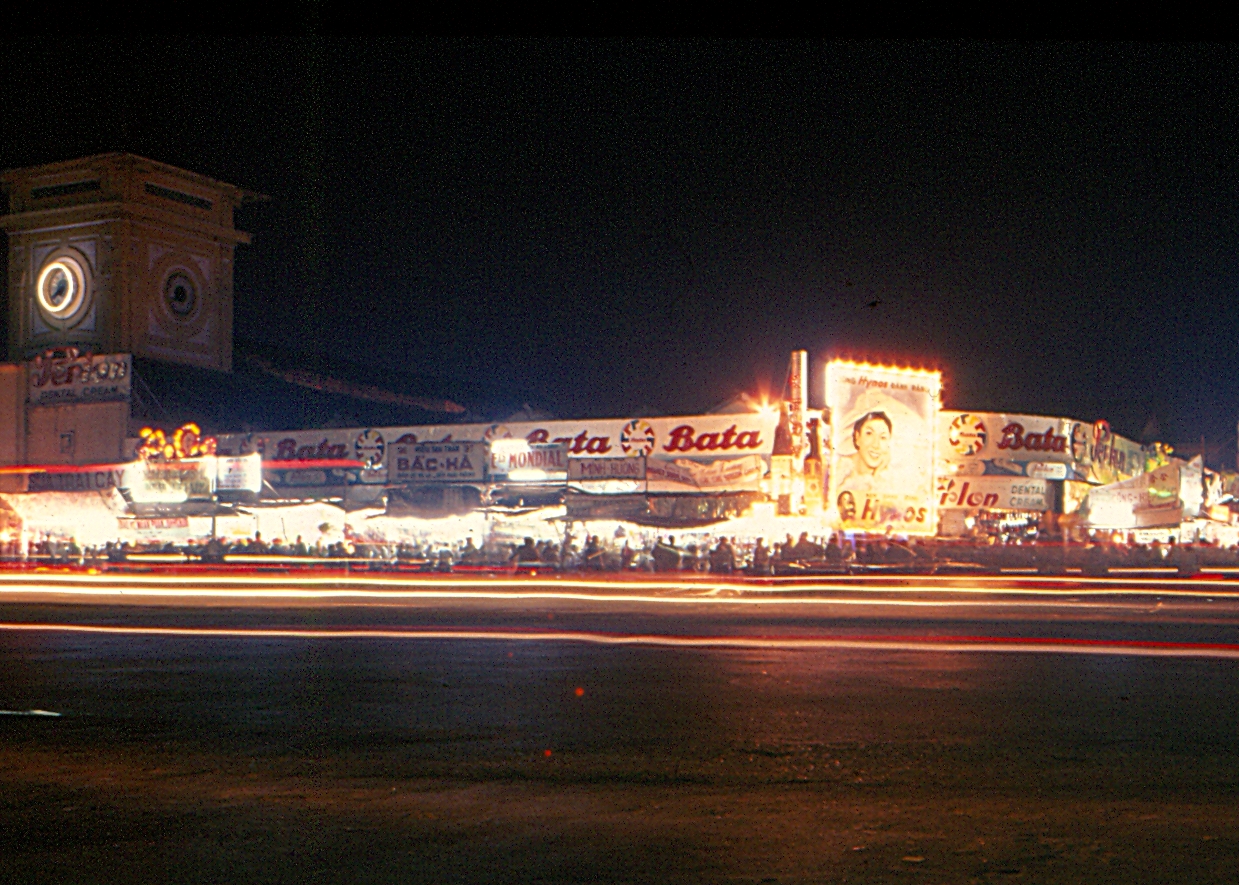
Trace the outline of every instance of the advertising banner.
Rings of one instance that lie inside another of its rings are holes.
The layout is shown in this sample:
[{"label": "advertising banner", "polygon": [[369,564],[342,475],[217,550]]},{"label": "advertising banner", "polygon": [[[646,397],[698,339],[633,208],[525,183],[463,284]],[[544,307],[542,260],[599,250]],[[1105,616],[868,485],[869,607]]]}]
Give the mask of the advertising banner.
[{"label": "advertising banner", "polygon": [[568,456],[576,458],[654,457],[713,458],[751,454],[770,455],[778,412],[771,410],[751,413],[648,418],[589,419],[491,424],[431,425],[387,429],[388,435],[398,439],[410,435],[415,442],[522,439],[533,445],[553,443],[565,446]]},{"label": "advertising banner", "polygon": [[646,479],[646,461],[645,457],[629,458],[579,458],[569,457],[568,462],[568,480],[573,481],[595,481],[620,479],[640,481]]},{"label": "advertising banner", "polygon": [[1048,481],[1040,479],[994,476],[957,476],[939,477],[937,486],[938,508],[961,508],[975,510],[1039,511],[1053,510],[1053,498]]},{"label": "advertising banner", "polygon": [[490,445],[487,472],[491,482],[563,482],[567,480],[567,446],[558,443],[542,444],[531,444],[519,439],[494,440]]},{"label": "advertising banner", "polygon": [[215,457],[208,457],[164,462],[143,460],[126,464],[123,490],[128,492],[131,499],[138,503],[177,503],[193,500],[209,500],[213,496],[215,479]]},{"label": "advertising banner", "polygon": [[72,355],[61,357],[37,357],[27,364],[28,398],[31,405],[49,405],[70,402],[92,402],[125,401],[130,400],[132,368],[130,354],[110,354],[106,355]]},{"label": "advertising banner", "polygon": [[723,459],[706,462],[683,459],[648,459],[646,463],[646,479],[648,483],[648,490],[653,492],[720,491],[758,491],[765,472],[765,463],[760,456],[750,455],[739,458]]},{"label": "advertising banner", "polygon": [[1091,442],[1089,448],[1088,479],[1094,483],[1107,484],[1132,478],[1146,472],[1146,452],[1139,444],[1113,433],[1107,422],[1099,421],[1092,425],[1079,425],[1091,432]]},{"label": "advertising banner", "polygon": [[797,459],[803,456],[806,441],[805,430],[806,420],[808,373],[808,356],[806,350],[794,350],[790,358],[787,385],[787,401],[788,425],[793,447],[792,456]]},{"label": "advertising banner", "polygon": [[[375,428],[353,428],[244,434],[225,434],[217,437],[217,454],[235,456],[257,453],[263,457],[265,478],[275,489],[334,488],[357,484],[383,484],[387,482],[386,444],[385,437],[391,434]],[[294,466],[272,468],[269,462],[301,462]],[[359,462],[357,467],[341,466],[339,462]]]},{"label": "advertising banner", "polygon": [[216,491],[242,491],[260,493],[262,486],[262,467],[261,456],[256,453],[243,456],[216,457]]},{"label": "advertising banner", "polygon": [[405,434],[394,441],[389,459],[389,481],[395,483],[432,482],[480,482],[484,480],[487,456],[485,444],[471,441],[452,442],[418,443],[412,434]]},{"label": "advertising banner", "polygon": [[62,491],[100,491],[124,486],[125,465],[110,465],[96,470],[56,473],[31,473],[28,477],[28,491],[33,492]]},{"label": "advertising banner", "polygon": [[[1077,461],[1087,466],[1090,451],[1091,427],[1065,418],[999,413],[963,412],[942,410],[937,418],[939,459],[944,464],[954,465],[956,469],[947,472],[968,475],[1043,476],[1054,471],[1050,464],[1063,464],[1063,474],[1069,474]],[[1065,475],[1052,478],[1069,478]]]},{"label": "advertising banner", "polygon": [[191,537],[188,517],[178,517],[154,518],[136,518],[122,517],[117,520],[119,532],[124,539],[170,541],[185,541]]},{"label": "advertising banner", "polygon": [[[531,447],[557,445],[572,459],[656,458],[708,462],[771,454],[778,410],[771,409],[752,413],[644,418],[590,419],[482,424],[446,424],[389,428],[341,429],[222,435],[217,438],[218,454],[234,456],[258,452],[263,456],[265,477],[274,488],[288,487],[291,494],[312,488],[332,488],[362,484],[479,481],[477,462],[470,452],[471,469],[437,467],[433,469],[413,467],[413,447],[421,444],[486,443],[501,440],[521,440]],[[369,467],[342,467],[331,462],[358,460]],[[439,479],[440,469],[454,477]],[[272,461],[284,463],[280,468],[269,467]],[[559,472],[566,478],[566,462]]]},{"label": "advertising banner", "polygon": [[1145,451],[1136,443],[1112,433],[1106,422],[1087,423],[1068,418],[1002,413],[945,411],[939,412],[937,449],[942,473],[972,476],[1026,476],[1032,478],[1089,482],[1106,484],[1139,475],[1145,470]]},{"label": "advertising banner", "polygon": [[941,380],[940,372],[874,366],[834,360],[826,366],[826,399],[831,415],[831,463],[828,519],[840,530],[880,532],[890,529],[901,534],[932,534],[936,532],[935,459],[935,436]]},{"label": "advertising banner", "polygon": [[1114,529],[1143,528],[1157,526],[1177,526],[1184,520],[1199,516],[1203,499],[1202,467],[1198,458],[1190,462],[1177,460],[1136,477],[1091,489],[1082,509],[1086,516],[1087,526]]}]

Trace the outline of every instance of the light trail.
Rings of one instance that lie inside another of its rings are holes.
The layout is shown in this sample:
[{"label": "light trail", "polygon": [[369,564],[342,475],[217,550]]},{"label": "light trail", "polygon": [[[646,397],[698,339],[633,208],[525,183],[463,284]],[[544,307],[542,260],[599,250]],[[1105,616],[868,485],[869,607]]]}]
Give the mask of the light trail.
[{"label": "light trail", "polygon": [[[965,598],[916,599],[890,595],[896,592],[915,594],[916,588],[869,596],[843,595],[730,595],[718,590],[694,595],[610,594],[543,590],[449,590],[442,587],[408,590],[324,589],[273,587],[268,589],[143,587],[49,587],[35,584],[10,586],[0,590],[0,601],[52,596],[67,599],[107,599],[109,603],[146,600],[178,600],[187,605],[204,600],[267,603],[317,601],[372,606],[383,603],[445,601],[578,602],[606,605],[708,606],[822,607],[837,606],[908,608],[1045,607],[1079,610],[1131,610],[1131,604],[1100,601],[1104,598],[1131,595],[1118,590],[1086,594],[1064,591],[1058,593],[1008,594],[1004,591],[960,591]],[[1137,593],[1142,596],[1201,598],[1204,593]],[[953,591],[936,588],[922,591],[943,594]],[[856,592],[855,588],[839,587],[834,592]],[[982,598],[996,595],[1014,596],[1006,599]],[[819,594],[832,592],[824,587],[813,591]],[[1210,594],[1209,598],[1229,598],[1224,594]]]},{"label": "light trail", "polygon": [[0,573],[0,593],[47,593],[95,596],[112,594],[162,597],[327,599],[348,597],[398,599],[407,598],[556,599],[680,602],[697,601],[749,605],[768,597],[783,603],[815,603],[821,600],[795,598],[792,594],[862,592],[867,595],[947,594],[959,596],[1062,597],[1120,597],[1239,598],[1239,580],[1210,578],[1205,581],[1125,578],[1023,577],[1017,579],[997,577],[962,578],[957,576],[860,576],[824,581],[802,578],[771,578],[754,581],[719,581],[708,578],[672,580],[653,578],[643,580],[547,576],[430,577],[344,574],[141,574],[38,571],[33,575],[28,572]]},{"label": "light trail", "polygon": [[941,636],[680,636],[653,634],[627,634],[593,631],[422,629],[382,629],[198,628],[8,623],[0,623],[0,631],[58,633],[187,639],[425,640],[507,642],[574,643],[615,646],[803,650],[845,650],[986,653],[1058,654],[1227,659],[1239,661],[1239,644],[1119,640],[1099,640],[1047,637]]}]

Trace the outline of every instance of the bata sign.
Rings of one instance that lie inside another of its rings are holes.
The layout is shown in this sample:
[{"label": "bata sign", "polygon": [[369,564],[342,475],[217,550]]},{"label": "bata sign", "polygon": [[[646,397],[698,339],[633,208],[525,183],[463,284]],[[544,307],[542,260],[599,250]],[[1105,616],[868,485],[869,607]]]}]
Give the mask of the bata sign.
[{"label": "bata sign", "polygon": [[[305,462],[266,472],[272,485],[321,486],[455,481],[478,482],[488,471],[491,477],[508,477],[508,457],[520,449],[500,449],[502,464],[484,451],[484,444],[520,442],[526,452],[562,450],[565,459],[666,458],[709,461],[771,454],[777,415],[771,412],[650,418],[586,419],[574,421],[551,421],[292,431],[267,434],[227,434],[217,437],[219,455],[238,456],[258,452],[266,462]],[[567,461],[545,465],[560,478],[567,477]],[[631,475],[617,467],[608,469],[627,478]],[[541,466],[519,467],[515,470],[546,470]],[[359,461],[356,468],[338,461]],[[422,446],[450,448],[418,450]]]},{"label": "bata sign", "polygon": [[654,456],[660,454],[673,454],[692,458],[725,455],[770,454],[778,415],[761,413],[660,418],[609,419],[491,424],[445,425],[399,428],[391,432],[397,436],[409,435],[417,442],[446,442],[456,440],[522,440],[533,446],[559,443],[572,458],[604,458]]},{"label": "bata sign", "polygon": [[1081,457],[1079,442],[1075,441],[1073,453],[1072,424],[1070,419],[995,413],[972,413],[943,411],[938,416],[939,457],[948,462],[995,460],[1023,462],[1027,460],[1068,462]]}]

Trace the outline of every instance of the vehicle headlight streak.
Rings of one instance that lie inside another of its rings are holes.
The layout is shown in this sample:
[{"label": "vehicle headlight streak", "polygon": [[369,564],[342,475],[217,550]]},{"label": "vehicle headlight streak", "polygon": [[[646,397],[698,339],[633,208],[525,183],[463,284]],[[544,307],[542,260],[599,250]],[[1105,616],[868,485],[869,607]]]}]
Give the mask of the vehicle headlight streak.
[{"label": "vehicle headlight streak", "polygon": [[[55,598],[57,602],[108,600],[109,606],[129,600],[138,605],[179,599],[187,608],[196,602],[252,600],[256,605],[320,601],[327,605],[371,607],[387,603],[446,600],[584,602],[596,607],[646,605],[689,607],[712,606],[777,606],[781,607],[866,606],[920,609],[966,607],[1132,611],[1131,597],[1239,599],[1239,581],[1168,582],[1155,580],[1054,578],[864,577],[841,580],[771,579],[758,583],[702,579],[644,580],[548,576],[431,577],[340,574],[273,575],[258,573],[141,574],[40,571],[0,573],[0,601],[28,602]],[[0,631],[177,638],[328,640],[417,640],[581,643],[636,646],[749,649],[993,652],[1194,657],[1239,659],[1239,644],[1064,638],[940,635],[729,635],[695,636],[653,633],[633,634],[585,630],[438,628],[273,627],[263,628],[142,626],[0,622]]]},{"label": "vehicle headlight streak", "polygon": [[[1239,598],[1239,581],[1218,579],[1203,581],[1129,578],[989,577],[918,576],[914,577],[862,576],[839,580],[779,578],[755,582],[696,579],[624,579],[545,576],[498,576],[479,577],[348,574],[178,573],[153,574],[42,571],[0,573],[0,600],[10,594],[49,594],[69,596],[144,596],[170,598],[295,599],[451,599],[576,600],[596,602],[634,602],[679,605],[813,605],[840,604],[911,606],[977,605],[992,601],[1007,606],[1025,600],[1137,597],[1176,598]],[[902,599],[917,593],[961,598]]]},{"label": "vehicle headlight streak", "polygon": [[330,640],[388,640],[583,643],[599,645],[698,648],[801,650],[867,650],[871,651],[1029,653],[1107,655],[1239,659],[1239,644],[1201,643],[1025,637],[960,636],[685,636],[654,634],[625,634],[597,631],[415,628],[397,629],[190,628],[38,623],[0,623],[0,631],[194,639]]}]

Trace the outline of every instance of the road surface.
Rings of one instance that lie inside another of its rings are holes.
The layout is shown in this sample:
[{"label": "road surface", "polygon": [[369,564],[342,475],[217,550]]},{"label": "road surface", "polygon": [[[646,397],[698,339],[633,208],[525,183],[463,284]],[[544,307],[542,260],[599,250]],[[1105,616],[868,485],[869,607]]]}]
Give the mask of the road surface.
[{"label": "road surface", "polygon": [[1226,580],[887,579],[765,583],[456,579],[167,573],[0,573],[0,861],[13,881],[82,882],[1233,882],[1239,865],[1239,585]]}]

